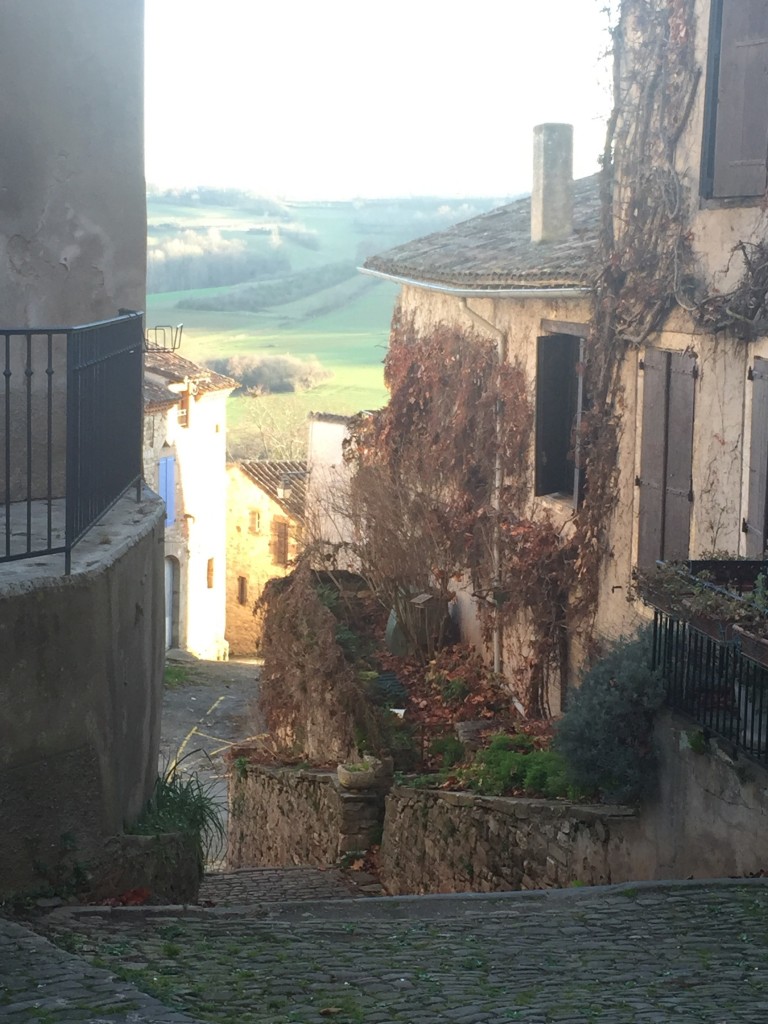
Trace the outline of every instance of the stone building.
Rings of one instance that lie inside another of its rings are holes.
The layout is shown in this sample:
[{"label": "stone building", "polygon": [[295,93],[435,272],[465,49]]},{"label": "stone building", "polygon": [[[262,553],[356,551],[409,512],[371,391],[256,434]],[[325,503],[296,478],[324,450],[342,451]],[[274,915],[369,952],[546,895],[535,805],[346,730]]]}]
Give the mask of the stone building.
[{"label": "stone building", "polygon": [[[367,260],[365,272],[401,283],[400,307],[424,339],[441,323],[473,330],[498,343],[503,359],[521,361],[535,407],[535,429],[525,468],[531,482],[526,513],[535,520],[550,519],[566,538],[590,523],[589,464],[595,448],[578,453],[579,423],[588,402],[616,440],[611,464],[617,469],[603,516],[582,534],[598,549],[593,639],[615,638],[633,630],[649,613],[635,596],[635,570],[661,559],[687,559],[716,551],[761,557],[766,547],[768,439],[768,327],[766,323],[766,160],[768,152],[768,6],[761,0],[654,0],[650,3],[623,0],[615,41],[619,94],[602,176],[571,183],[568,126],[541,126],[536,130],[533,196]],[[531,626],[524,618],[499,639],[498,657],[510,679],[526,672],[526,644],[511,644]],[[577,632],[568,635],[562,686],[573,683],[585,656]],[[473,598],[465,591],[457,597],[463,636],[481,644]],[[588,392],[599,365],[605,366],[610,390]]]},{"label": "stone building", "polygon": [[268,580],[288,574],[301,548],[305,511],[306,463],[298,461],[254,461],[244,460],[227,466],[227,563],[226,634],[232,654],[249,656],[257,650],[260,637],[260,618],[254,615],[254,608]]}]

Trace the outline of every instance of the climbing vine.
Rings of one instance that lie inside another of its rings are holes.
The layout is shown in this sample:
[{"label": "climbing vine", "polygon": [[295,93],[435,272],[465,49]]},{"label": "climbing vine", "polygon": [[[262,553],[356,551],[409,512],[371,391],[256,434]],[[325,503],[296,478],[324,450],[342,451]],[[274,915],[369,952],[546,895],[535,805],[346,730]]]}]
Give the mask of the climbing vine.
[{"label": "climbing vine", "polygon": [[533,415],[529,382],[519,361],[499,362],[494,344],[482,335],[442,323],[425,331],[396,311],[385,370],[392,399],[381,413],[357,420],[347,455],[356,467],[352,490],[364,564],[395,605],[418,590],[432,590],[445,610],[460,581],[469,579],[482,608],[487,635],[501,622],[514,623],[518,647],[513,668],[518,695],[532,714],[546,713],[548,692],[555,677],[563,684],[567,674],[567,632],[579,630],[585,650],[591,650],[601,568],[610,551],[610,527],[617,503],[623,402],[622,365],[627,351],[644,345],[679,307],[688,312],[699,329],[750,338],[765,320],[768,289],[768,245],[739,243],[735,250],[744,262],[743,278],[728,295],[708,295],[697,275],[691,239],[693,200],[689,183],[676,166],[676,151],[700,88],[701,72],[694,54],[694,5],[688,0],[623,0],[613,36],[615,106],[608,124],[601,179],[601,215],[591,323],[582,373],[588,402],[574,444],[584,473],[584,495],[567,535],[532,507],[531,471]]}]

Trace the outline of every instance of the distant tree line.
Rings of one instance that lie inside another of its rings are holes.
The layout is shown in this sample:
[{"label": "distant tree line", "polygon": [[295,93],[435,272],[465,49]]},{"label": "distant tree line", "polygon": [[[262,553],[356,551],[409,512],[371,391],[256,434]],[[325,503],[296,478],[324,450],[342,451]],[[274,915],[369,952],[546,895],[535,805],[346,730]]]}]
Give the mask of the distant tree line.
[{"label": "distant tree line", "polygon": [[290,219],[291,215],[284,205],[278,201],[243,190],[234,188],[214,188],[202,186],[196,188],[149,191],[153,203],[163,203],[179,205],[234,207],[254,214],[282,219]]},{"label": "distant tree line", "polygon": [[268,355],[252,355],[248,354],[210,360],[207,365],[216,372],[230,377],[238,381],[244,393],[255,396],[265,394],[288,393],[307,390],[313,387],[332,376],[331,372],[326,370],[315,356],[302,359],[293,356],[280,354]]},{"label": "distant tree line", "polygon": [[356,266],[354,262],[343,261],[288,274],[272,280],[265,280],[240,286],[233,290],[215,295],[184,298],[177,303],[177,308],[183,309],[255,312],[298,300],[321,290],[338,284],[356,275]]},{"label": "distant tree line", "polygon": [[[152,293],[190,290],[239,284],[256,279],[277,277],[290,271],[291,265],[288,256],[278,250],[262,253],[243,251],[218,251],[172,254],[159,250],[149,249],[147,263],[147,291]],[[220,308],[215,306],[198,308]]]}]

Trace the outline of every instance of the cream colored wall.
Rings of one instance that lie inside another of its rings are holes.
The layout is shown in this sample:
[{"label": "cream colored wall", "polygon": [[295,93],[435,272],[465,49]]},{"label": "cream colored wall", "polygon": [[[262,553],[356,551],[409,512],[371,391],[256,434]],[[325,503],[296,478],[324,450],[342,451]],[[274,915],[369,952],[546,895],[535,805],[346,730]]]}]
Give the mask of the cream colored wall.
[{"label": "cream colored wall", "polygon": [[[286,575],[293,568],[276,564],[273,559],[272,532],[273,522],[290,522],[289,541],[289,557],[292,561],[298,555],[300,536],[299,529],[286,515],[282,508],[266,494],[235,464],[227,468],[227,567],[226,636],[232,655],[252,655],[257,651],[260,635],[260,618],[254,617],[253,608],[269,579]],[[248,598],[245,606],[238,601],[238,577],[245,577],[248,585]],[[252,510],[259,513],[260,521],[257,532],[251,532],[250,519]]]},{"label": "cream colored wall", "polygon": [[355,571],[357,564],[345,547],[355,540],[355,527],[348,515],[348,490],[350,471],[343,459],[343,442],[348,437],[347,424],[310,419],[308,442],[308,470],[306,512],[306,535],[308,543],[315,543],[323,551],[333,551],[337,566],[342,569]]},{"label": "cream colored wall", "polygon": [[[228,647],[225,637],[226,609],[226,400],[230,391],[223,390],[196,396],[190,403],[188,427],[181,426],[178,421],[178,406],[146,416],[144,461],[146,480],[154,490],[158,490],[158,461],[165,455],[176,454],[176,522],[166,528],[165,555],[178,559],[180,572],[179,615],[179,647],[209,661],[228,658]],[[208,559],[214,562],[213,587],[208,587]]]}]

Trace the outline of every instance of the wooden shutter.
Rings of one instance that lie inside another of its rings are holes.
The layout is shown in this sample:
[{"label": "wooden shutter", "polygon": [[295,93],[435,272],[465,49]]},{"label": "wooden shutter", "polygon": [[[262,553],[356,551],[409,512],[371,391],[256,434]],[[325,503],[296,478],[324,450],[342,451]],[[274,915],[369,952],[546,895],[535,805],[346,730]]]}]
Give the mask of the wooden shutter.
[{"label": "wooden shutter", "polygon": [[695,387],[695,359],[687,353],[673,353],[655,349],[647,349],[644,360],[644,389],[642,421],[638,540],[638,567],[652,566],[657,559],[678,560],[688,558],[692,493],[693,422]]},{"label": "wooden shutter", "polygon": [[748,498],[748,514],[744,524],[746,535],[746,554],[748,558],[763,559],[766,542],[766,502],[768,483],[768,359],[756,357],[752,375],[752,394],[751,439],[749,457]]},{"label": "wooden shutter", "polygon": [[574,428],[574,479],[573,502],[574,508],[578,508],[583,501],[584,489],[583,454],[581,448],[581,438],[580,431],[585,402],[584,389],[584,367],[586,355],[586,344],[584,338],[578,338],[578,363],[576,369],[576,404]]},{"label": "wooden shutter", "polygon": [[766,188],[766,165],[768,158],[768,3],[764,0],[721,0],[722,14],[719,60],[717,64],[717,88],[714,115],[714,149],[712,195],[716,197],[745,197],[762,195]]},{"label": "wooden shutter", "polygon": [[644,366],[639,505],[638,546],[637,562],[639,567],[653,566],[656,560],[662,557],[663,539],[665,463],[666,459],[667,381],[668,353],[655,349],[647,349],[644,359]]},{"label": "wooden shutter", "polygon": [[690,522],[692,491],[693,428],[696,360],[689,353],[669,353],[667,440],[667,464],[665,480],[665,506],[662,557],[666,560],[676,560],[687,559],[689,554]]}]

